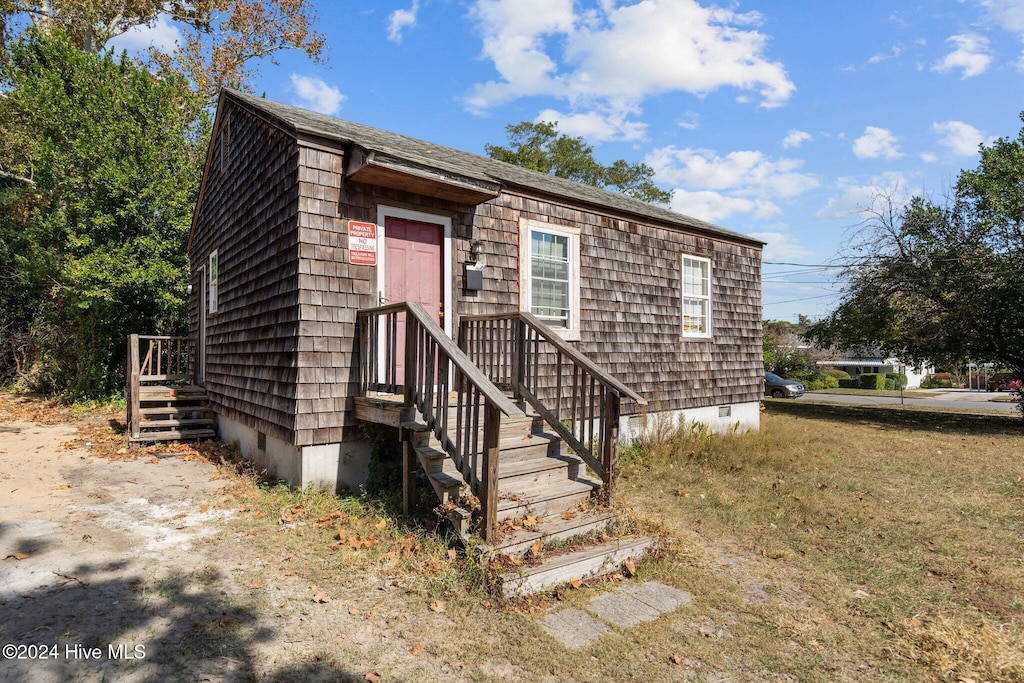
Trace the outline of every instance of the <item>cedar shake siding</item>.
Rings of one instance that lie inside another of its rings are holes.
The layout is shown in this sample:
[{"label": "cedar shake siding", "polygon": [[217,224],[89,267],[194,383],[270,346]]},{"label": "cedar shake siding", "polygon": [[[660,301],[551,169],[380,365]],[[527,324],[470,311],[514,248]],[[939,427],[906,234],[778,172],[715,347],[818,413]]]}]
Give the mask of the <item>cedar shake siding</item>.
[{"label": "cedar shake siding", "polygon": [[[491,160],[231,91],[222,92],[189,247],[192,266],[191,330],[198,335],[200,277],[214,248],[219,254],[218,312],[208,318],[205,379],[212,405],[219,414],[299,448],[358,440],[353,401],[358,394],[356,312],[378,305],[378,267],[348,263],[348,220],[378,223],[379,207],[417,212],[451,221],[451,329],[457,333],[460,316],[520,311],[520,239],[524,220],[579,230],[579,339],[569,342],[650,402],[650,413],[758,402],[762,391],[760,268],[762,242],[631,198]],[[711,259],[711,336],[704,338],[682,336],[682,256]],[[469,260],[473,244],[485,266],[482,291],[464,290],[462,265]],[[621,412],[634,414],[638,407],[627,400]]]},{"label": "cedar shake siding", "polygon": [[[205,274],[211,250],[218,250],[218,311],[207,318],[205,383],[215,412],[289,443],[294,438],[299,322],[299,255],[296,225],[299,206],[298,147],[295,139],[247,109],[233,104],[220,109],[207,163],[201,200],[195,217],[189,251],[194,295],[200,290],[199,273]],[[192,296],[192,333],[197,336],[199,328],[197,296]]]}]

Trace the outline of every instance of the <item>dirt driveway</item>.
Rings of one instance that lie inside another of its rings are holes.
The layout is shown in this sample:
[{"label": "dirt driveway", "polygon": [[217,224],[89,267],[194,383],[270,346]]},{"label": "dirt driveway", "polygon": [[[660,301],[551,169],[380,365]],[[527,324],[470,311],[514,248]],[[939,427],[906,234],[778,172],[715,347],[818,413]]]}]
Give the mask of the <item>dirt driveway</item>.
[{"label": "dirt driveway", "polygon": [[397,605],[373,621],[355,617],[369,592],[387,588],[352,579],[338,584],[328,605],[311,601],[308,581],[282,576],[269,588],[246,580],[254,565],[267,564],[246,551],[245,534],[231,530],[238,503],[224,504],[229,477],[212,464],[188,455],[168,454],[121,460],[95,457],[88,444],[69,446],[77,425],[50,419],[51,425],[11,419],[12,397],[0,396],[0,646],[0,681],[96,681],[373,680],[378,670],[389,671],[388,680],[459,680],[462,674],[442,661],[409,655],[418,624]]}]

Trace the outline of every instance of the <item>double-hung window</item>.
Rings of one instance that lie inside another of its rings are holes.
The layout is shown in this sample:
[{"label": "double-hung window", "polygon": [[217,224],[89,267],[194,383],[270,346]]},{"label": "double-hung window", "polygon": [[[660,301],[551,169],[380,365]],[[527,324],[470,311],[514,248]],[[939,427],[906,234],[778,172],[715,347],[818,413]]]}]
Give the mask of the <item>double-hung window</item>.
[{"label": "double-hung window", "polygon": [[682,290],[681,294],[682,310],[682,337],[711,337],[711,261],[706,258],[682,255]]},{"label": "double-hung window", "polygon": [[521,298],[523,309],[532,313],[564,338],[579,339],[579,229],[529,221],[524,221],[521,227]]}]

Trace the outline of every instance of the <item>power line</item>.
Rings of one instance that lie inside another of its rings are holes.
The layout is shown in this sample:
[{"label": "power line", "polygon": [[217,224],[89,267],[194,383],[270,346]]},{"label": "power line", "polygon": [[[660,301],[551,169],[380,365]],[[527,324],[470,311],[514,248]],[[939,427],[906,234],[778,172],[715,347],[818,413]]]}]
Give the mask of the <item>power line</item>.
[{"label": "power line", "polygon": [[762,306],[778,305],[796,302],[840,296],[842,293],[831,293],[822,295],[800,298],[774,302],[763,302]]}]

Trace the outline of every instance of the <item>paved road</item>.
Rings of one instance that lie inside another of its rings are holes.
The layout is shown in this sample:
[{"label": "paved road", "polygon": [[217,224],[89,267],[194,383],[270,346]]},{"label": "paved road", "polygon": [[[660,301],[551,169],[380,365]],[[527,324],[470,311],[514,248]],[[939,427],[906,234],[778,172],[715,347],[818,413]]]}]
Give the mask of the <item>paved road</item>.
[{"label": "paved road", "polygon": [[[1012,412],[1017,410],[1017,403],[1005,401],[1008,394],[971,391],[962,389],[938,392],[928,397],[912,397],[908,394],[905,400],[906,405],[949,409],[980,410],[1003,412]],[[866,405],[900,404],[900,397],[839,394],[807,393],[797,401],[821,403],[836,403]],[[994,401],[1001,396],[1004,401]]]}]

